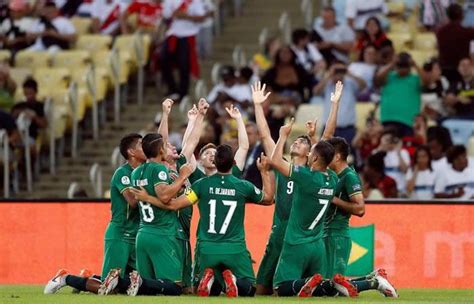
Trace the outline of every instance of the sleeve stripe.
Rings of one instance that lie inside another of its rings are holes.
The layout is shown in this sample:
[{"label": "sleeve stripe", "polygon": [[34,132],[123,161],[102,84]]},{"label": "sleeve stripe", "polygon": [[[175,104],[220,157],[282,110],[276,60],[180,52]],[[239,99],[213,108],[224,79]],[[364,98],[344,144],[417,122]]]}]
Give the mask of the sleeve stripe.
[{"label": "sleeve stripe", "polygon": [[169,184],[167,182],[161,181],[156,183],[155,182],[154,187],[155,187],[160,184]]},{"label": "sleeve stripe", "polygon": [[121,194],[125,192],[125,191],[129,189],[133,189],[133,187],[129,186],[127,187],[126,187],[120,191]]},{"label": "sleeve stripe", "polygon": [[293,169],[293,163],[290,163],[289,173],[288,177],[291,178],[292,177]]},{"label": "sleeve stripe", "polygon": [[349,195],[349,197],[351,197],[355,195],[363,193],[361,192],[363,191],[358,191],[356,192],[355,192]]}]

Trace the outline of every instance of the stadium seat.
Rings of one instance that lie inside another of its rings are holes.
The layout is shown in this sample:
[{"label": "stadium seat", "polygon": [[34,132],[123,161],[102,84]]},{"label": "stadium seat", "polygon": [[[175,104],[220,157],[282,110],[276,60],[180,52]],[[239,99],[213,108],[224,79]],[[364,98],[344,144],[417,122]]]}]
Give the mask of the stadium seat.
[{"label": "stadium seat", "polygon": [[64,88],[60,88],[50,94],[49,98],[51,98],[53,109],[53,113],[55,121],[54,128],[55,138],[58,139],[62,138],[65,134],[72,116],[71,109],[70,105],[67,98],[68,90]]},{"label": "stadium seat", "polygon": [[[105,68],[94,68],[95,76],[95,82],[97,93],[97,101],[99,102],[105,99],[106,94],[109,87],[109,83],[108,74]],[[88,88],[87,83],[87,74],[89,70],[89,67],[82,67],[84,68],[79,68],[72,71],[71,76],[72,80],[76,82],[80,88]],[[88,103],[88,107],[90,106]]]},{"label": "stadium seat", "polygon": [[70,76],[70,72],[65,68],[40,68],[35,71],[34,76],[38,83],[40,93],[40,96],[49,96],[50,93],[52,93],[58,89],[67,88],[69,84]]},{"label": "stadium seat", "polygon": [[400,20],[395,20],[390,22],[390,26],[389,31],[391,33],[411,33],[413,32],[413,28],[407,22]]},{"label": "stadium seat", "polygon": [[388,33],[388,37],[393,43],[396,52],[404,51],[408,49],[409,49],[409,45],[412,41],[412,37],[411,33],[404,32],[398,33],[394,33],[390,32],[392,33]]},{"label": "stadium seat", "polygon": [[57,52],[54,56],[53,61],[53,67],[61,67],[69,69],[72,73],[75,69],[85,68],[90,61],[90,56],[88,51],[82,50],[68,50],[64,51]]},{"label": "stadium seat", "polygon": [[[109,76],[112,81],[114,80],[112,73],[111,63],[111,59],[112,51],[101,51],[92,54],[92,60],[96,68],[99,67],[106,69]],[[128,80],[129,76],[131,72],[131,59],[129,53],[126,53],[119,56],[120,63],[120,67],[119,84],[125,84]]]},{"label": "stadium seat", "polygon": [[387,1],[387,5],[389,13],[392,14],[402,15],[405,11],[405,4],[404,2],[399,0],[400,1]]},{"label": "stadium seat", "polygon": [[80,36],[85,34],[90,33],[92,25],[92,19],[90,18],[82,17],[78,17],[76,16],[71,18],[71,22],[72,22],[76,30],[76,34]]},{"label": "stadium seat", "polygon": [[51,58],[50,53],[46,52],[21,51],[16,54],[15,59],[15,67],[29,68],[31,69],[44,68],[49,67],[51,62]]},{"label": "stadium seat", "polygon": [[356,105],[356,129],[361,130],[365,129],[366,124],[366,120],[369,116],[371,112],[375,109],[375,105],[373,103],[367,102],[357,102]]},{"label": "stadium seat", "polygon": [[9,62],[11,59],[11,52],[8,50],[0,50],[0,62],[5,62],[5,61]]},{"label": "stadium seat", "polygon": [[84,50],[91,52],[91,53],[99,51],[109,50],[111,46],[112,42],[112,38],[110,35],[100,34],[91,34],[89,35],[83,35],[79,36],[78,40],[77,40],[75,48],[77,49]]},{"label": "stadium seat", "polygon": [[448,129],[452,138],[453,143],[456,144],[466,145],[471,137],[474,136],[474,124],[472,120],[454,119],[448,119],[442,122],[442,126]]},{"label": "stadium seat", "polygon": [[[313,121],[316,117],[321,119],[324,109],[322,104],[301,104],[298,109],[295,115],[295,122],[292,131],[290,135],[289,142],[293,142],[296,138],[296,137],[301,135],[306,134],[306,130],[305,123],[308,121]],[[320,120],[318,123],[318,129],[322,128],[322,124]]]},{"label": "stadium seat", "polygon": [[[131,35],[122,35],[117,37],[114,43],[114,47],[118,49],[121,57],[125,53],[129,53],[132,59],[134,66],[138,66],[138,48],[140,47],[143,57],[144,63],[148,62],[150,45],[151,43],[151,39],[149,35],[140,35],[135,34]],[[141,47],[138,40],[141,36],[143,40]]]},{"label": "stadium seat", "polygon": [[414,50],[425,51],[436,51],[437,49],[437,42],[435,34],[431,32],[427,32],[423,33],[417,33],[414,38],[413,41],[413,48]]},{"label": "stadium seat", "polygon": [[422,65],[432,58],[436,56],[436,53],[434,52],[418,50],[419,49],[414,49],[416,50],[410,50],[409,52],[411,56],[415,62],[419,67],[422,67]]}]

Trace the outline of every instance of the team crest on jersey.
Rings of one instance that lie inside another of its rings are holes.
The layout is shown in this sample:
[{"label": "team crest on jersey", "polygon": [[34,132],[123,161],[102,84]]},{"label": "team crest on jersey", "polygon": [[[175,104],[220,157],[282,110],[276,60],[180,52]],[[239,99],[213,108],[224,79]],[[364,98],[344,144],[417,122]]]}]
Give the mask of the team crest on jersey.
[{"label": "team crest on jersey", "polygon": [[254,190],[257,195],[260,195],[261,194],[261,190],[258,188],[254,186]]},{"label": "team crest on jersey", "polygon": [[121,179],[122,184],[125,185],[130,185],[130,180],[128,176],[123,176]]},{"label": "team crest on jersey", "polygon": [[165,181],[167,180],[167,176],[166,172],[162,171],[158,174],[159,179]]},{"label": "team crest on jersey", "polygon": [[361,185],[360,184],[356,184],[352,186],[353,191],[361,191]]}]

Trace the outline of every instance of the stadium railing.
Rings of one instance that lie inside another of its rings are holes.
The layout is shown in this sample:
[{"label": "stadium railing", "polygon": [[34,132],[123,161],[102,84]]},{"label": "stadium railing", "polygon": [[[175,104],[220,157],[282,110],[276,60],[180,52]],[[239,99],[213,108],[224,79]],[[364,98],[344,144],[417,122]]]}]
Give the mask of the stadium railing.
[{"label": "stadium railing", "polygon": [[31,119],[27,117],[25,113],[21,113],[17,119],[16,123],[19,131],[24,149],[25,163],[25,169],[27,185],[27,191],[30,192],[33,190],[33,181],[32,170],[31,155],[31,151],[32,141],[30,137],[29,130],[31,123]]},{"label": "stadium railing", "polygon": [[90,181],[96,197],[103,197],[103,185],[102,170],[99,164],[98,163],[94,163],[91,168],[89,174]]}]

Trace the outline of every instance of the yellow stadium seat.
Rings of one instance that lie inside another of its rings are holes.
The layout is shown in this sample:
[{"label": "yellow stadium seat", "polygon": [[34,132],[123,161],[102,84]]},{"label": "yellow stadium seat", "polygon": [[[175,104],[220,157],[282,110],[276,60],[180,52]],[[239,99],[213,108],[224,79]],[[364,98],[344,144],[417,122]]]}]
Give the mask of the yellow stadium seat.
[{"label": "yellow stadium seat", "polygon": [[[112,69],[111,66],[110,61],[112,53],[111,51],[101,51],[92,54],[92,59],[93,63],[96,68],[98,67],[105,68],[111,80],[113,81]],[[132,56],[127,52],[122,52],[119,57],[121,69],[120,68],[119,83],[123,84],[127,82],[132,69],[132,65],[130,56]]]},{"label": "yellow stadium seat", "polygon": [[392,14],[403,14],[405,11],[405,4],[403,1],[397,0],[399,1],[387,1],[387,5],[389,13]]},{"label": "yellow stadium seat", "polygon": [[108,50],[109,50],[112,42],[112,38],[110,35],[100,34],[94,35],[96,34],[91,34],[89,35],[81,35],[78,39],[76,43],[76,49],[85,50],[90,51],[91,53],[99,51]]},{"label": "yellow stadium seat", "polygon": [[[95,68],[95,83],[97,91],[97,101],[99,102],[105,99],[107,91],[109,87],[109,83],[107,71],[103,68]],[[86,88],[87,92],[89,92],[87,84],[87,74],[89,70],[89,66],[85,68],[80,68],[72,71],[72,80],[76,82],[80,86],[78,87]],[[88,103],[88,108],[92,104]],[[92,102],[92,97],[89,101]]]},{"label": "yellow stadium seat", "polygon": [[49,67],[50,66],[51,58],[50,53],[46,52],[21,51],[16,54],[15,59],[15,66],[18,67],[28,68],[33,69]]},{"label": "yellow stadium seat", "polygon": [[63,137],[66,131],[70,125],[72,114],[70,104],[68,98],[68,90],[64,88],[60,88],[51,93],[48,97],[51,98],[53,109],[53,113],[55,120],[54,131],[56,140]]},{"label": "yellow stadium seat", "polygon": [[423,51],[432,51],[437,49],[437,42],[435,34],[430,32],[427,32],[423,33],[417,33],[413,40],[413,49]]},{"label": "yellow stadium seat", "polygon": [[0,50],[0,62],[5,62],[5,61],[9,62],[11,59],[11,52],[8,50]]},{"label": "yellow stadium seat", "polygon": [[411,33],[388,33],[388,37],[392,42],[394,46],[396,52],[404,51],[408,49],[410,44],[412,40],[412,36]]},{"label": "yellow stadium seat", "polygon": [[389,32],[392,33],[411,33],[415,30],[410,26],[410,24],[404,21],[400,20],[395,20],[397,21],[391,21],[390,24]]},{"label": "yellow stadium seat", "polygon": [[71,18],[71,22],[72,22],[76,30],[76,34],[79,35],[83,35],[89,33],[90,33],[92,25],[92,18],[78,17],[74,16],[76,17]]},{"label": "yellow stadium seat", "polygon": [[34,75],[33,74],[30,68],[17,68],[15,67],[10,69],[10,77],[16,82],[17,86],[21,86],[26,79],[27,78]]},{"label": "yellow stadium seat", "polygon": [[474,136],[471,136],[468,143],[468,155],[472,157],[474,157]]},{"label": "yellow stadium seat", "polygon": [[436,53],[431,51],[425,51],[414,49],[416,50],[413,50],[409,51],[409,53],[415,62],[419,67],[423,67],[421,66],[432,58],[435,57],[436,57]]},{"label": "yellow stadium seat", "polygon": [[361,130],[365,129],[366,124],[366,120],[369,116],[370,113],[375,109],[375,105],[373,103],[367,102],[357,102],[356,105],[356,129]]},{"label": "yellow stadium seat", "polygon": [[34,76],[37,81],[39,86],[40,96],[49,96],[49,94],[54,92],[55,90],[68,87],[70,78],[70,73],[68,69],[64,68],[40,68],[35,71]]},{"label": "yellow stadium seat", "polygon": [[64,51],[57,52],[54,56],[53,61],[53,67],[63,67],[68,69],[72,72],[76,69],[86,67],[89,62],[90,64],[90,56],[88,51],[82,50],[68,50]]},{"label": "yellow stadium seat", "polygon": [[135,34],[133,35],[122,35],[117,37],[114,43],[114,47],[118,49],[120,53],[126,52],[130,53],[132,59],[135,66],[138,62],[137,53],[137,43],[136,39],[139,39],[140,36],[143,39],[142,48],[143,46],[142,53],[145,64],[148,60],[149,56],[149,51],[151,42],[151,38],[149,35],[143,34],[139,36]]}]

